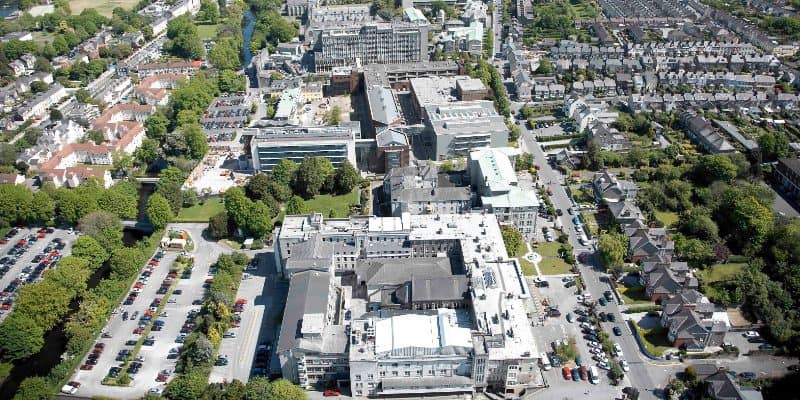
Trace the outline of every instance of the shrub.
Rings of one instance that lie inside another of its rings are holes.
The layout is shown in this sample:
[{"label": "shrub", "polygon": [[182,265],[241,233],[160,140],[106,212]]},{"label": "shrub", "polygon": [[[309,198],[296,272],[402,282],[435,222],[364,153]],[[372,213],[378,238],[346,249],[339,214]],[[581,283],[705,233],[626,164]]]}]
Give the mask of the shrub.
[{"label": "shrub", "polygon": [[260,239],[255,239],[252,244],[250,248],[252,249],[250,250],[259,250],[264,248],[264,242]]}]

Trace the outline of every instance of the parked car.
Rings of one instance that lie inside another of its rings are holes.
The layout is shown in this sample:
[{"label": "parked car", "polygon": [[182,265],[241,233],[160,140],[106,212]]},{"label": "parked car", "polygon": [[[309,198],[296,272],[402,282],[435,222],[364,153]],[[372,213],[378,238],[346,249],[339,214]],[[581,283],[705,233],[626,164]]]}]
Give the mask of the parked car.
[{"label": "parked car", "polygon": [[340,392],[335,390],[330,389],[324,391],[323,394],[324,397],[335,397],[340,396]]},{"label": "parked car", "polygon": [[565,380],[570,380],[572,376],[572,373],[570,367],[566,366],[564,366],[562,370],[563,375]]},{"label": "parked car", "polygon": [[613,332],[616,336],[620,336],[622,335],[622,331],[620,327],[618,326],[613,327]]},{"label": "parked car", "polygon": [[573,381],[579,381],[580,379],[580,372],[578,368],[573,368],[571,372]]},{"label": "parked car", "polygon": [[754,379],[756,376],[757,375],[753,372],[742,372],[737,375],[741,378],[748,379]]},{"label": "parked car", "polygon": [[754,331],[747,331],[743,333],[743,335],[744,337],[749,338],[759,337],[760,335],[758,332]]}]

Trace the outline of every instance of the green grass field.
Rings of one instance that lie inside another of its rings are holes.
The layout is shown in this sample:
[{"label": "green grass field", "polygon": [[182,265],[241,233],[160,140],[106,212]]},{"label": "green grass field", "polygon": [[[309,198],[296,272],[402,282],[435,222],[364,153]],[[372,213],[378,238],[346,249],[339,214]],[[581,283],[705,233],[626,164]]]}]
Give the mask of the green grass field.
[{"label": "green grass field", "polygon": [[574,12],[577,19],[593,19],[597,17],[599,13],[597,4],[592,1],[583,1],[576,4],[569,1],[569,5],[573,12]]},{"label": "green grass field", "polygon": [[559,257],[558,251],[561,247],[561,243],[557,242],[546,242],[544,243],[540,243],[537,248],[532,249],[543,257]]},{"label": "green grass field", "polygon": [[718,282],[729,281],[747,265],[744,263],[729,263],[727,264],[716,264],[698,272],[699,277],[707,284]]},{"label": "green grass field", "polygon": [[585,222],[589,230],[590,235],[597,236],[599,232],[599,225],[594,212],[581,212],[582,217]]},{"label": "green grass field", "polygon": [[678,214],[674,212],[668,211],[663,211],[657,210],[654,212],[656,219],[657,219],[664,224],[665,227],[668,227],[678,222],[679,218]]},{"label": "green grass field", "polygon": [[540,272],[544,275],[558,275],[567,274],[572,273],[571,266],[559,258],[543,258],[539,265]]},{"label": "green grass field", "polygon": [[659,326],[660,327],[649,329],[644,329],[635,324],[638,331],[644,342],[645,346],[649,352],[656,356],[662,356],[665,350],[673,348],[672,344],[669,341],[667,335],[667,329]]},{"label": "green grass field", "polygon": [[219,24],[213,25],[197,25],[198,32],[198,36],[199,36],[201,40],[213,40],[217,36],[217,32]]},{"label": "green grass field", "polygon": [[318,195],[311,199],[306,201],[307,208],[311,211],[315,212],[319,212],[323,214],[327,217],[332,209],[336,217],[346,217],[350,215],[350,204],[359,204],[359,189],[357,188],[350,193],[343,195]]},{"label": "green grass field", "polygon": [[646,295],[644,287],[640,285],[636,286],[623,286],[618,286],[618,290],[626,305],[627,304],[646,304],[651,303],[650,298]]},{"label": "green grass field", "polygon": [[73,15],[78,15],[85,9],[90,8],[94,8],[98,13],[107,17],[111,17],[113,9],[117,7],[121,7],[128,10],[138,3],[138,0],[70,0],[69,4]]},{"label": "green grass field", "polygon": [[535,276],[537,275],[535,267],[533,263],[523,257],[518,258],[519,262],[523,275],[528,276]]},{"label": "green grass field", "polygon": [[181,209],[176,221],[181,222],[208,222],[210,217],[224,210],[223,202],[221,198],[213,198],[206,201],[202,204],[198,204],[191,207]]}]

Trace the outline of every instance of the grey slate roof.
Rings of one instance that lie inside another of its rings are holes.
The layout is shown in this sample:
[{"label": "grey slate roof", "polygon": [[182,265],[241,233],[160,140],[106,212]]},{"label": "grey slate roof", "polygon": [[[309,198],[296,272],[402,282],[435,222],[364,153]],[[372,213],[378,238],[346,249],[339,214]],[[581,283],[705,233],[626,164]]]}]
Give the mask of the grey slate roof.
[{"label": "grey slate roof", "polygon": [[277,349],[278,353],[297,347],[301,336],[301,330],[304,314],[325,314],[328,306],[329,285],[330,277],[328,273],[316,271],[306,271],[295,274],[291,277]]},{"label": "grey slate roof", "polygon": [[438,301],[462,300],[467,296],[468,288],[468,279],[463,275],[455,275],[450,277],[430,278],[412,276],[412,302]]}]

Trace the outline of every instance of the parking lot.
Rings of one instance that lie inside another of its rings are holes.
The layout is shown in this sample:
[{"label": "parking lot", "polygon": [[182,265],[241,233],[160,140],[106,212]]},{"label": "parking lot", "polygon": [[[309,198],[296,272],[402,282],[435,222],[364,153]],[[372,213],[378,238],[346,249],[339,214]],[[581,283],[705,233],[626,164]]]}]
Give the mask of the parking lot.
[{"label": "parking lot", "polygon": [[3,236],[2,253],[0,253],[0,300],[0,322],[8,315],[13,307],[13,302],[21,286],[41,280],[48,269],[55,267],[62,257],[70,254],[72,242],[78,237],[65,230],[52,228],[29,228],[21,227],[8,231],[16,233]]},{"label": "parking lot", "polygon": [[[546,281],[548,286],[541,285],[530,285],[534,300],[549,305],[542,308],[546,311],[548,306],[557,308],[561,315],[548,317],[540,324],[531,328],[537,341],[537,347],[543,352],[554,353],[553,342],[564,341],[574,337],[581,363],[588,368],[599,364],[599,357],[595,358],[592,348],[598,345],[591,346],[582,331],[581,322],[578,318],[584,319],[574,310],[587,308],[579,306],[577,292],[575,286],[567,287],[562,277],[543,277],[540,281]],[[537,392],[537,397],[546,398],[568,398],[583,397],[590,392],[593,398],[613,398],[620,393],[621,387],[611,386],[607,369],[599,369],[600,382],[595,385],[581,379],[577,382],[565,382],[562,370],[563,366],[576,367],[575,361],[564,361],[561,366],[554,366],[548,371],[543,371],[546,380],[550,387],[541,392]],[[567,321],[566,314],[571,314],[572,322]]]},{"label": "parking lot", "polygon": [[277,361],[274,357],[274,345],[277,341],[277,329],[276,324],[282,314],[288,289],[286,283],[278,280],[273,254],[269,251],[256,254],[254,259],[258,268],[246,270],[250,277],[243,280],[236,297],[246,299],[248,303],[241,314],[240,327],[230,330],[237,336],[223,339],[219,354],[227,358],[227,365],[216,365],[212,370],[210,382],[230,381],[234,379],[245,381],[252,375],[268,375],[270,359],[273,363]]},{"label": "parking lot", "polygon": [[[122,362],[116,360],[120,350],[134,350],[133,340],[138,340],[142,336],[133,333],[138,327],[139,319],[150,307],[153,299],[165,297],[157,292],[162,282],[167,276],[179,252],[167,251],[146,282],[132,305],[121,305],[120,309],[111,318],[105,330],[112,337],[108,338],[98,338],[98,342],[105,343],[105,348],[92,370],[78,370],[71,379],[83,384],[77,394],[84,397],[103,396],[128,399],[141,397],[151,389],[162,389],[167,384],[156,380],[164,369],[170,373],[166,380],[171,379],[181,344],[176,342],[184,329],[188,314],[193,310],[199,310],[205,293],[203,286],[206,280],[210,278],[209,268],[219,255],[230,250],[212,242],[206,242],[202,236],[202,224],[179,224],[170,228],[187,230],[195,243],[195,250],[187,255],[194,257],[194,265],[189,275],[180,274],[177,283],[172,285],[173,290],[160,315],[152,317],[163,322],[160,330],[149,332],[154,342],[149,346],[142,346],[138,354],[141,358],[141,367],[137,373],[131,376],[132,380],[129,386],[108,386],[101,383],[111,368],[120,366]],[[125,320],[122,314],[127,311],[129,319]],[[137,316],[132,318],[137,311]]]}]

